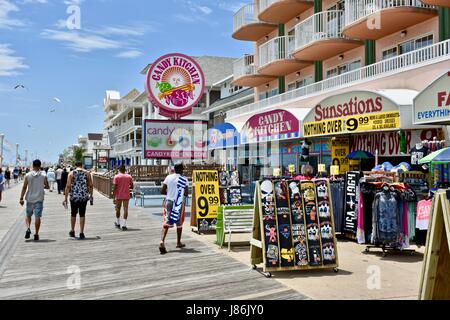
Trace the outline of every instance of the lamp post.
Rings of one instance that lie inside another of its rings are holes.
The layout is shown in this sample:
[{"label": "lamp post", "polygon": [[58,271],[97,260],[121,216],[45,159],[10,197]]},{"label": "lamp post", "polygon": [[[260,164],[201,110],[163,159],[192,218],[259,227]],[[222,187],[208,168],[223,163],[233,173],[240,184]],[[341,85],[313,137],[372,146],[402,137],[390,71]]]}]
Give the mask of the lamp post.
[{"label": "lamp post", "polygon": [[16,143],[16,166],[20,165],[19,164],[19,145],[20,144]]},{"label": "lamp post", "polygon": [[3,166],[3,150],[4,138],[4,134],[0,134],[0,168],[4,167]]}]

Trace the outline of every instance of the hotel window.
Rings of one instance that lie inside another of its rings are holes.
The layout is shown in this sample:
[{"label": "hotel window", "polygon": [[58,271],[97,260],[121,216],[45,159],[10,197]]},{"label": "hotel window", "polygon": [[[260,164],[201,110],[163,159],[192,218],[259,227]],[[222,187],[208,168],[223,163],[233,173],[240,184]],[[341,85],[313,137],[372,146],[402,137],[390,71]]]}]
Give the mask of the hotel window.
[{"label": "hotel window", "polygon": [[313,77],[311,76],[309,76],[305,78],[292,83],[288,84],[288,91],[291,91],[305,86],[313,83]]},{"label": "hotel window", "polygon": [[259,94],[259,99],[260,101],[278,95],[278,90],[279,89],[275,88],[270,91],[263,92]]},{"label": "hotel window", "polygon": [[360,59],[344,64],[343,64],[327,70],[327,78],[329,78],[346,73],[357,69],[361,68],[361,61]]},{"label": "hotel window", "polygon": [[416,50],[429,46],[433,44],[433,34],[429,34],[431,35],[424,36],[414,39],[408,41],[400,44],[397,46],[383,51],[382,54],[382,60],[386,59],[397,56],[397,55],[402,54],[403,54]]}]

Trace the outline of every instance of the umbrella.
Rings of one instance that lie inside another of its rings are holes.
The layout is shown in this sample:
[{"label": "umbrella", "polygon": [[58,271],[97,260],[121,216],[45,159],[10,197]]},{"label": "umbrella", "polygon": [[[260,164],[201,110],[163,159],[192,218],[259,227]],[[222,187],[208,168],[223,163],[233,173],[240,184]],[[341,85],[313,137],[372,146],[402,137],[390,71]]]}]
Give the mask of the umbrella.
[{"label": "umbrella", "polygon": [[423,158],[419,161],[419,164],[431,164],[429,163],[438,164],[443,164],[450,163],[450,147],[448,147],[434,152]]},{"label": "umbrella", "polygon": [[[365,151],[361,150],[357,150],[350,153],[350,154],[346,156],[347,159],[354,160],[358,160],[374,158],[375,157],[372,153]],[[359,167],[360,172],[361,170],[361,162],[360,160]]]}]

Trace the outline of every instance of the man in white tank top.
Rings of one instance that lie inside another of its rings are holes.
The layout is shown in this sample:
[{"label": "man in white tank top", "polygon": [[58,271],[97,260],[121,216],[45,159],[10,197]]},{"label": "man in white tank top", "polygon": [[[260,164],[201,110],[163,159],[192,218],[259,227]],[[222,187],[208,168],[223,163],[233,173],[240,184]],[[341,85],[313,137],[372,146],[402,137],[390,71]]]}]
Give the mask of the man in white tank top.
[{"label": "man in white tank top", "polygon": [[25,235],[25,239],[29,239],[31,235],[31,226],[32,216],[35,215],[35,231],[34,240],[39,242],[39,233],[41,222],[45,193],[45,189],[49,189],[49,186],[45,172],[41,170],[41,161],[36,159],[33,163],[33,170],[26,175],[20,199],[20,205],[24,206],[24,196],[26,201],[26,222],[27,230]]}]

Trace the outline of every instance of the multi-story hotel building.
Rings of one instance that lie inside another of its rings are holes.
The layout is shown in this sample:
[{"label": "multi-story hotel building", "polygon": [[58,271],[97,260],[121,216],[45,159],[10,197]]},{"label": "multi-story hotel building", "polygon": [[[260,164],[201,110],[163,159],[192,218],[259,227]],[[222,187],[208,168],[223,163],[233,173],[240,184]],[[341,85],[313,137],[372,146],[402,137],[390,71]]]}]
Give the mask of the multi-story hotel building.
[{"label": "multi-story hotel building", "polygon": [[[436,129],[435,126],[422,127],[414,125],[411,116],[414,97],[450,68],[450,1],[446,0],[255,0],[235,12],[232,37],[237,40],[254,42],[254,54],[247,54],[234,63],[234,84],[255,89],[255,102],[227,112],[226,121],[231,123],[239,130],[245,126],[244,134],[252,131],[253,136],[242,139],[244,143],[254,141],[255,129],[249,123],[259,115],[264,119],[277,119],[266,117],[276,110],[286,111],[299,120],[299,133],[255,138],[259,141],[279,141],[279,147],[264,154],[257,150],[259,157],[274,157],[283,167],[298,160],[294,151],[305,137],[313,142],[311,153],[319,155],[317,162],[331,164],[330,139],[334,138],[333,130],[322,130],[316,126],[313,131],[304,132],[304,123],[339,118],[358,111],[357,98],[377,101],[380,97],[390,101],[399,113],[398,125],[391,127],[397,130],[406,129],[412,137],[410,144],[422,137],[431,138],[423,129]],[[350,146],[361,140],[356,133],[334,128],[348,138]],[[367,137],[381,133],[376,130],[356,130],[367,139],[360,143],[360,147],[371,143]],[[346,99],[355,106],[356,110],[342,113],[342,103]],[[381,156],[400,157],[398,150],[378,150]],[[371,112],[366,110],[361,106],[361,114]],[[389,130],[384,130],[382,134],[388,134]],[[268,167],[278,165],[269,163]]]}]

